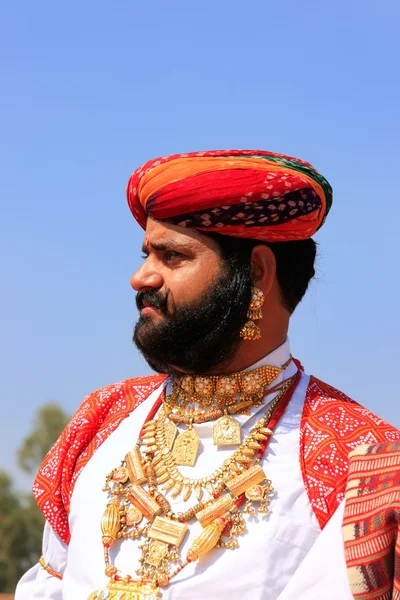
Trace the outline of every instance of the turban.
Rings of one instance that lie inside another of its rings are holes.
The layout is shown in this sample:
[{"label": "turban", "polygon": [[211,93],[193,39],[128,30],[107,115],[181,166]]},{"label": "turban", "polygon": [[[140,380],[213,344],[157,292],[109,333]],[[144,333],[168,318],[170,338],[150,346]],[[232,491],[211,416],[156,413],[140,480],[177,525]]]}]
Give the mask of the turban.
[{"label": "turban", "polygon": [[311,237],[323,223],[332,204],[332,190],[327,180],[305,161],[280,154],[255,150],[228,150],[178,154],[149,161],[135,171],[128,182],[127,193],[128,203],[133,215],[141,227],[145,228],[148,217],[163,222],[236,237],[256,239],[269,242],[278,241],[301,240]]}]

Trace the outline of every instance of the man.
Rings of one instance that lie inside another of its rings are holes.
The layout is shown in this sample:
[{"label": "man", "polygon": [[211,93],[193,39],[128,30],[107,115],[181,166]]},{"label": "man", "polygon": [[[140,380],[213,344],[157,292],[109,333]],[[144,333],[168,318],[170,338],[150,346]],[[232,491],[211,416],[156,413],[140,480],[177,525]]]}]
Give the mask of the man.
[{"label": "man", "polygon": [[[216,151],[166,157],[146,163],[131,176],[127,192],[131,212],[145,231],[142,265],[131,279],[140,316],[134,332],[135,344],[158,375],[128,380],[102,389],[87,397],[41,467],[33,489],[46,520],[42,560],[20,581],[16,598],[155,600],[159,598],[200,600],[208,597],[250,600],[295,598],[303,567],[319,541],[344,496],[349,451],[361,444],[400,439],[400,433],[330,386],[304,374],[300,362],[291,358],[287,335],[290,318],[314,274],[315,244],[311,237],[324,222],[333,200],[330,185],[311,165],[300,160],[262,151]],[[305,597],[338,598],[333,587],[318,580]],[[342,582],[344,594],[351,596],[347,582]]]}]

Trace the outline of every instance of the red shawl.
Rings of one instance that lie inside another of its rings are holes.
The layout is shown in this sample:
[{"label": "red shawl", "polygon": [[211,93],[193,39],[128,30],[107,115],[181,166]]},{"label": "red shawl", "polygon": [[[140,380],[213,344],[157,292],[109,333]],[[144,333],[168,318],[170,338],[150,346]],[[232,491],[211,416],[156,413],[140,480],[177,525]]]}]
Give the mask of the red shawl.
[{"label": "red shawl", "polygon": [[[300,460],[305,486],[311,505],[322,529],[326,524],[344,497],[348,468],[348,453],[361,444],[400,440],[400,432],[329,385],[311,377],[302,414],[300,433]],[[163,375],[151,375],[146,377],[131,379],[103,388],[86,397],[69,424],[43,461],[33,487],[33,492],[40,508],[54,530],[67,545],[70,538],[68,519],[70,501],[78,476],[95,451],[131,412],[166,380]]]}]

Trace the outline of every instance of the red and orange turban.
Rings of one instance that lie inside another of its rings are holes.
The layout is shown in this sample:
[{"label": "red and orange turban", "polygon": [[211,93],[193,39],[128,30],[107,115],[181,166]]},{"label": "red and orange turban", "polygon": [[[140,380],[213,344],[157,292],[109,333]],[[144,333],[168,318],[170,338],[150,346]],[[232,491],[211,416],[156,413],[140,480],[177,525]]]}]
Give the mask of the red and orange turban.
[{"label": "red and orange turban", "polygon": [[327,180],[308,163],[298,159],[265,151],[245,150],[227,150],[174,155],[149,161],[135,171],[128,182],[127,195],[129,206],[136,220],[144,229],[148,217],[178,225],[232,236],[270,241],[286,241],[310,238],[324,222],[332,203],[332,190]]}]

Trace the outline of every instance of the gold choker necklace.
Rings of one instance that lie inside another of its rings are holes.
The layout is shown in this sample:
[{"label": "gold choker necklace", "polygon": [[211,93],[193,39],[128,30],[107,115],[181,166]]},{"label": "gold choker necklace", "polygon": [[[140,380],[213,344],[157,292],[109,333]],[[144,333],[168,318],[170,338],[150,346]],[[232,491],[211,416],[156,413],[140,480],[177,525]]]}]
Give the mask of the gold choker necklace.
[{"label": "gold choker necklace", "polygon": [[246,413],[252,407],[257,407],[262,404],[267,393],[275,389],[268,389],[271,384],[290,364],[291,358],[281,367],[267,365],[250,371],[237,372],[232,374],[203,376],[193,375],[184,375],[174,379],[172,392],[166,399],[164,406],[165,412],[169,420],[169,430],[172,436],[170,449],[174,440],[176,432],[176,424],[189,424],[189,429],[179,434],[174,444],[173,455],[177,464],[191,466],[195,464],[200,442],[193,425],[216,419],[213,429],[214,444],[220,446],[235,446],[241,443],[240,423],[231,416]]},{"label": "gold choker necklace", "polygon": [[241,371],[230,374],[201,376],[197,375],[185,375],[174,378],[172,385],[172,392],[167,398],[168,405],[172,408],[176,407],[185,408],[190,404],[196,404],[200,407],[208,407],[214,404],[221,409],[226,409],[238,404],[245,403],[256,407],[262,404],[266,390],[271,383],[285,370],[292,360],[292,356],[282,367],[266,365],[250,371]]}]

